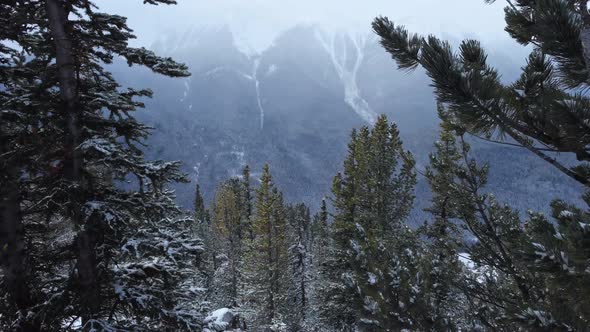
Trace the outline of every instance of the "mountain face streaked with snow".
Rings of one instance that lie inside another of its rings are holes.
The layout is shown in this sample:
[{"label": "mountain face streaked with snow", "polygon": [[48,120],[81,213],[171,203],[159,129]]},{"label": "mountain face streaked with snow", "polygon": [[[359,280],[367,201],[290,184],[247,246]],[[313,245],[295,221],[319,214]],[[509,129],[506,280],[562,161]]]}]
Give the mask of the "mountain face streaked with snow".
[{"label": "mountain face streaked with snow", "polygon": [[[213,197],[216,185],[228,177],[240,175],[243,165],[249,164],[255,177],[264,163],[269,162],[275,180],[290,201],[304,201],[313,207],[330,191],[332,178],[341,168],[351,129],[374,122],[377,116],[383,113],[398,124],[406,148],[414,153],[419,168],[423,169],[437,134],[436,106],[428,78],[421,72],[409,74],[397,70],[394,63],[371,35],[328,33],[312,26],[297,26],[281,34],[268,49],[255,51],[226,28],[192,28],[184,34],[161,41],[153,46],[154,50],[187,63],[192,73],[191,77],[181,80],[163,78],[146,72],[129,76],[123,67],[114,68],[121,79],[132,86],[153,88],[155,95],[140,118],[155,128],[149,141],[147,155],[152,158],[181,160],[189,177],[202,185],[208,199]],[[580,188],[525,151],[474,141],[474,149],[479,157],[491,163],[490,189],[501,200],[520,203],[520,209],[546,210],[550,200],[559,197],[572,199],[582,192]],[[420,210],[428,205],[428,187],[421,179],[416,189],[417,203],[412,222],[421,223],[425,217]],[[179,201],[184,207],[191,208],[194,185],[176,186]],[[518,66],[509,56],[500,54],[495,58],[501,67],[514,71]],[[538,192],[551,192],[552,196],[544,197],[534,196]],[[504,162],[496,164],[495,157],[501,154]],[[551,191],[539,190],[538,186],[549,187]]]}]

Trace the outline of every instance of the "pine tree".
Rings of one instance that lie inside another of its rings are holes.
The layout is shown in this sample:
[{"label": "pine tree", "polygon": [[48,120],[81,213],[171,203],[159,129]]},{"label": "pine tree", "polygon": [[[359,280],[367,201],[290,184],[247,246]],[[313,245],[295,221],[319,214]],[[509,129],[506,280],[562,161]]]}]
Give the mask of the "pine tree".
[{"label": "pine tree", "polygon": [[[432,79],[438,101],[448,107],[450,115],[470,134],[490,139],[495,135],[502,144],[509,137],[508,144],[515,144],[527,149],[552,165],[558,170],[589,188],[590,158],[588,128],[590,99],[586,95],[577,93],[589,86],[590,48],[588,43],[590,32],[590,17],[586,1],[543,0],[539,1],[516,1],[505,8],[506,31],[520,44],[534,46],[519,79],[510,85],[502,83],[498,71],[487,63],[487,54],[478,41],[469,39],[462,42],[457,53],[453,52],[450,44],[431,35],[426,38],[410,33],[402,26],[396,25],[385,17],[375,18],[372,29],[380,36],[382,45],[391,55],[401,69],[411,70],[421,65]],[[549,154],[553,152],[573,154],[579,162],[576,166],[569,167]]]},{"label": "pine tree", "polygon": [[410,153],[403,150],[398,130],[394,124],[390,125],[385,116],[380,116],[372,129],[363,126],[358,133],[353,130],[348,156],[344,163],[344,172],[335,176],[333,188],[335,213],[333,235],[336,247],[336,258],[340,271],[332,271],[341,282],[340,296],[326,301],[332,302],[332,306],[345,307],[352,311],[352,321],[334,322],[338,325],[356,326],[368,330],[394,330],[413,326],[409,313],[413,308],[421,280],[417,267],[413,263],[417,250],[411,246],[416,242],[412,233],[402,222],[411,210],[413,199],[413,187],[415,183],[414,162]]},{"label": "pine tree", "polygon": [[[525,232],[530,241],[525,246],[524,253],[524,259],[530,269],[543,279],[545,292],[543,307],[543,311],[530,309],[521,314],[521,318],[531,325],[546,328],[560,328],[564,330],[571,329],[582,331],[590,325],[590,304],[587,290],[590,285],[590,278],[588,274],[588,258],[590,251],[590,220],[588,210],[584,210],[559,200],[552,203],[552,215],[555,221],[551,222],[542,214],[531,212],[529,218],[525,224]],[[590,197],[587,193],[583,198],[586,204],[590,204]]]},{"label": "pine tree", "polygon": [[425,175],[432,191],[431,206],[426,210],[432,214],[434,220],[429,224],[425,224],[421,230],[426,238],[426,251],[423,258],[426,278],[425,303],[428,310],[424,324],[435,330],[456,330],[464,323],[464,318],[467,308],[464,304],[457,286],[461,279],[462,273],[459,259],[459,250],[462,244],[462,234],[455,221],[458,217],[455,208],[455,203],[453,195],[454,173],[457,169],[456,165],[460,162],[461,158],[455,142],[455,137],[449,125],[443,122],[440,138],[435,145],[436,151],[430,155],[430,164],[426,169]]},{"label": "pine tree", "polygon": [[[468,271],[457,286],[464,292],[474,307],[472,311],[477,314],[470,319],[493,329],[513,328],[520,325],[526,328],[537,328],[536,323],[522,318],[528,308],[534,308],[539,314],[539,318],[546,314],[542,304],[543,292],[542,285],[522,259],[522,250],[526,247],[527,239],[517,212],[495,200],[494,196],[484,192],[488,170],[487,166],[479,167],[475,161],[469,158],[469,146],[461,135],[457,141],[452,133],[457,127],[450,122],[443,109],[439,108],[443,121],[443,129],[440,143],[437,143],[437,152],[431,156],[431,165],[427,174],[434,193],[433,211],[440,213],[444,206],[446,215],[460,221],[462,228],[476,240],[465,249],[478,272]],[[559,324],[555,324],[552,328],[557,329]]]},{"label": "pine tree", "polygon": [[[450,45],[432,36],[425,38],[409,34],[403,26],[396,26],[386,18],[377,18],[373,24],[374,31],[381,37],[381,43],[402,69],[412,69],[421,65],[432,79],[438,101],[445,105],[448,119],[461,134],[465,132],[492,142],[520,146],[527,149],[585,187],[589,188],[588,112],[589,98],[581,92],[588,86],[590,18],[586,1],[512,1],[505,9],[506,31],[519,43],[534,46],[519,79],[508,85],[501,82],[499,73],[487,63],[487,55],[478,41],[466,40],[461,43],[458,53],[454,53]],[[531,212],[523,234],[517,214],[508,207],[500,205],[490,196],[473,192],[482,188],[487,171],[464,162],[465,175],[455,174],[468,184],[472,197],[465,193],[464,200],[474,202],[463,207],[467,212],[462,216],[472,234],[476,234],[481,245],[473,250],[479,255],[476,260],[493,270],[491,284],[496,284],[496,289],[487,289],[475,281],[471,285],[477,292],[477,297],[486,303],[487,317],[482,313],[482,321],[497,329],[500,324],[520,324],[530,329],[565,330],[587,326],[586,302],[575,300],[574,310],[565,309],[569,303],[565,294],[570,294],[574,300],[589,280],[580,272],[582,264],[569,261],[572,256],[578,262],[588,261],[590,255],[586,249],[587,233],[560,212],[567,211],[584,221],[584,212],[557,200],[552,205],[557,227],[540,214]],[[551,153],[573,154],[579,162],[571,166],[564,164],[561,158],[554,158]],[[493,232],[474,222],[479,217]],[[509,317],[508,322],[499,322],[501,316]],[[574,278],[562,277],[564,272]],[[462,150],[466,151],[466,145],[462,142]],[[501,296],[508,293],[512,298]],[[571,237],[562,236],[571,232]]]},{"label": "pine tree", "polygon": [[287,249],[286,244],[286,218],[282,196],[274,186],[268,165],[264,165],[260,186],[256,191],[255,212],[252,223],[253,239],[249,245],[246,264],[246,282],[250,292],[249,297],[250,308],[254,308],[253,325],[256,329],[270,326],[275,322],[282,319],[280,310],[285,308],[284,303],[286,296]]}]

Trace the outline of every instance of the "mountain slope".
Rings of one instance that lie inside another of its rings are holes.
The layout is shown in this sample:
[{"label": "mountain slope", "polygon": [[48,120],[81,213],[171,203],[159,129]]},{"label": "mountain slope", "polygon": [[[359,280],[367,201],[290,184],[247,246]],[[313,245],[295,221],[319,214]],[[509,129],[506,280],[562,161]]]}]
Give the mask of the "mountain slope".
[{"label": "mountain slope", "polygon": [[[421,72],[409,74],[398,71],[389,57],[371,37],[345,34],[327,33],[314,26],[296,26],[279,36],[269,48],[258,53],[246,52],[227,27],[203,29],[194,28],[178,38],[169,38],[158,43],[153,47],[187,63],[193,75],[183,81],[173,81],[145,73],[125,75],[126,69],[120,66],[115,69],[127,82],[135,86],[151,86],[156,94],[154,100],[148,101],[148,110],[141,118],[155,128],[153,136],[149,139],[147,152],[150,157],[182,160],[186,171],[192,179],[200,183],[208,199],[212,198],[216,184],[230,176],[239,176],[243,165],[250,164],[254,177],[265,162],[269,162],[276,181],[290,201],[304,201],[314,207],[330,191],[331,179],[340,170],[351,128],[372,123],[377,115],[383,113],[398,124],[406,148],[414,153],[419,169],[423,169],[437,135],[435,104],[428,78]],[[575,200],[581,191],[579,187],[524,150],[474,141],[474,155],[491,164],[490,189],[501,200],[508,201],[521,209],[545,210],[550,200],[558,197]],[[416,190],[417,202],[411,223],[421,223],[427,216],[420,210],[428,205],[429,192],[426,184],[421,178]],[[193,185],[178,185],[177,189],[179,202],[188,209],[192,205]],[[510,56],[504,55],[502,61],[509,63]]]}]

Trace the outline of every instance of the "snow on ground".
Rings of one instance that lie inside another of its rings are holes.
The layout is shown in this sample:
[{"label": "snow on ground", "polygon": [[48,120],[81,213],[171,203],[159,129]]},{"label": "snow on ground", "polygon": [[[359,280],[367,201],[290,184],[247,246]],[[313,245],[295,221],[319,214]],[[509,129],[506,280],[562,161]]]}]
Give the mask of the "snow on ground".
[{"label": "snow on ground", "polygon": [[203,322],[205,326],[204,332],[210,331],[208,332],[217,331],[225,331],[229,326],[233,320],[235,316],[234,312],[228,308],[221,308],[216,310],[211,313],[205,318]]}]

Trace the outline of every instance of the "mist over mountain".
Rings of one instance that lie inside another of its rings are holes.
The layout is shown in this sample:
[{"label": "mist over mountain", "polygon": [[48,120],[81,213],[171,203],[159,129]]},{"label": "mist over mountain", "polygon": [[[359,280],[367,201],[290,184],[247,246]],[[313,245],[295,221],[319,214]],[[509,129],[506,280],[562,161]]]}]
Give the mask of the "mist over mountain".
[{"label": "mist over mountain", "polygon": [[[188,64],[193,76],[182,80],[174,80],[152,75],[148,72],[129,74],[123,65],[114,69],[121,79],[134,86],[151,86],[157,98],[147,102],[147,109],[139,118],[155,128],[148,142],[147,157],[168,160],[181,160],[193,183],[176,185],[178,201],[184,208],[191,208],[195,181],[200,184],[208,201],[213,198],[216,184],[230,177],[239,176],[243,167],[249,164],[255,178],[265,162],[270,164],[277,183],[289,201],[302,201],[316,208],[322,197],[329,195],[333,176],[341,169],[351,129],[369,124],[380,114],[385,114],[399,126],[405,148],[413,152],[419,170],[423,170],[438,134],[438,122],[435,103],[428,77],[421,71],[407,73],[400,71],[371,34],[327,32],[315,25],[297,25],[279,35],[268,48],[258,52],[249,47],[247,42],[236,37],[228,26],[211,28],[195,26],[181,34],[173,34],[154,43],[152,48],[159,53],[169,55]],[[575,201],[581,192],[579,186],[553,170],[551,166],[523,149],[491,144],[475,139],[472,143],[477,156],[491,165],[489,190],[502,201],[510,202],[522,211],[530,210],[546,211],[551,199],[569,197]],[[507,73],[504,80],[512,80],[510,73],[516,72],[523,58],[507,49],[493,52],[491,62]],[[414,213],[410,219],[413,224],[421,223],[425,217],[421,210],[429,204],[429,189],[423,178],[419,176]]]}]

